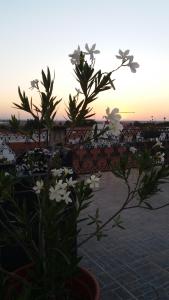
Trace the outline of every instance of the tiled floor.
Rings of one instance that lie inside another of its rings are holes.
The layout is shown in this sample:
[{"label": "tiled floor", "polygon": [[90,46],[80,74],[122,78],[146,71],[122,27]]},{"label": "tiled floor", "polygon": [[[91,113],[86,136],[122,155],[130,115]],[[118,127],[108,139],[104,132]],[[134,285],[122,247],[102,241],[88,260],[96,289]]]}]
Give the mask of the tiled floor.
[{"label": "tiled floor", "polygon": [[[132,209],[124,211],[121,216],[123,221],[124,230],[117,228],[112,229],[107,231],[107,236],[97,243],[96,239],[91,240],[79,250],[85,256],[81,264],[93,271],[100,283],[102,296],[101,300],[135,299],[142,300],[164,300],[169,299],[169,206],[160,210],[153,211],[140,209]],[[125,188],[121,181],[113,176],[111,173],[104,173],[101,182],[101,190],[96,193],[89,211],[91,215],[98,205],[103,219],[115,212],[122,202],[125,196]],[[151,201],[156,206],[164,203],[164,201],[169,202],[169,184],[167,184],[162,193],[153,197]],[[135,178],[134,173],[132,180]]]}]

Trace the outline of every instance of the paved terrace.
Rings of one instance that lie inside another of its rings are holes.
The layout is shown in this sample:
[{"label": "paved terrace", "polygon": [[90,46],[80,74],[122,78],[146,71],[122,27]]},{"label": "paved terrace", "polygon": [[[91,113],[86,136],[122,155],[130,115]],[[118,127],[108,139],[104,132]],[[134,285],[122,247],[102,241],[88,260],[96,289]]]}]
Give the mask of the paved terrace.
[{"label": "paved terrace", "polygon": [[[80,250],[85,257],[81,264],[93,271],[100,283],[102,295],[100,300],[126,300],[130,299],[149,300],[164,300],[169,299],[169,206],[160,210],[153,211],[140,209],[133,209],[124,211],[122,215],[123,223],[125,230],[122,230],[117,227],[107,232],[108,236],[104,238],[98,243],[95,239],[91,240],[86,244]],[[123,183],[109,172],[103,174],[101,181],[101,190],[95,194],[93,203],[90,209],[90,213],[94,212],[98,205],[104,219],[117,209],[124,198],[125,194],[125,187]],[[160,205],[169,200],[169,183],[160,194],[151,198],[155,205]],[[134,173],[132,179],[134,181]]]}]

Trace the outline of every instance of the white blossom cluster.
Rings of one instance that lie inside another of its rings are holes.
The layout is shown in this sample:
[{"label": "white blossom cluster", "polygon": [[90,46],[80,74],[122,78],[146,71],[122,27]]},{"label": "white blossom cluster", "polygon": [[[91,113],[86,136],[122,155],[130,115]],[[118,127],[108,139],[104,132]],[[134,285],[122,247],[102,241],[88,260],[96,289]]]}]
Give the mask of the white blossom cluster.
[{"label": "white blossom cluster", "polygon": [[[96,50],[96,46],[95,42],[90,48],[87,42],[85,45],[85,51],[81,50],[79,44],[77,48],[77,49],[74,50],[72,54],[68,54],[71,59],[71,63],[74,65],[79,65],[80,63],[81,54],[85,55],[89,55],[90,57],[91,62],[95,61],[95,54],[99,54],[101,52],[98,50]],[[119,49],[119,52],[117,56],[116,54],[116,58],[121,60],[122,61],[121,66],[127,66],[130,68],[131,72],[136,73],[136,69],[140,66],[139,65],[138,63],[133,61],[134,60],[134,56],[133,55],[129,55],[130,50],[127,50],[123,51]],[[36,81],[32,81],[33,85],[37,85]]]},{"label": "white blossom cluster", "polygon": [[164,146],[163,146],[161,141],[157,138],[156,137],[156,142],[154,146],[152,147],[156,149],[157,149],[157,150],[154,156],[155,162],[158,164],[164,164],[165,160],[165,153],[163,152]]},{"label": "white blossom cluster", "polygon": [[138,63],[133,61],[134,57],[133,55],[128,55],[130,51],[131,50],[125,50],[124,52],[121,50],[119,50],[119,54],[117,55],[116,56],[117,59],[121,59],[122,61],[122,65],[124,66],[128,66],[130,68],[131,72],[136,73],[136,69],[140,66],[139,65]]},{"label": "white blossom cluster", "polygon": [[22,158],[19,159],[16,165],[16,169],[18,173],[24,174],[28,174],[41,173],[46,172],[48,168],[48,163],[51,156],[51,155],[50,151],[46,149],[36,148],[33,150],[27,151]]},{"label": "white blossom cluster", "polygon": [[73,170],[71,168],[63,167],[64,168],[56,169],[52,169],[51,172],[54,177],[59,177],[63,175],[63,176],[72,175],[73,174]]},{"label": "white blossom cluster", "polygon": [[92,62],[93,60],[94,62],[95,57],[94,59],[94,54],[99,54],[100,52],[101,51],[94,49],[96,48],[96,44],[93,44],[90,48],[86,42],[85,47],[85,51],[83,51],[81,50],[79,45],[78,44],[78,48],[74,50],[75,51],[71,54],[69,54],[69,56],[71,59],[71,63],[74,65],[79,65],[80,63],[80,59],[81,53],[84,55],[89,55]]},{"label": "white blossom cluster", "polygon": [[55,200],[56,202],[65,201],[66,204],[69,204],[67,203],[72,202],[72,199],[70,197],[70,191],[67,190],[68,186],[68,184],[67,182],[63,182],[63,180],[56,180],[55,183],[55,185],[50,187],[49,192],[49,199],[51,200]]},{"label": "white blossom cluster", "polygon": [[[54,181],[49,187],[48,192],[49,199],[58,203],[62,201],[63,201],[67,204],[71,203],[72,201],[71,196],[71,192],[70,188],[76,188],[77,181],[71,177],[69,176],[73,174],[73,170],[69,168],[63,168],[50,170],[55,180]],[[98,173],[98,176],[94,175],[91,175],[90,178],[86,179],[85,184],[91,188],[92,189],[98,188],[99,186],[100,176]],[[43,180],[36,180],[36,184],[33,188],[34,192],[38,195],[39,195],[44,192],[45,188],[45,184]]]},{"label": "white blossom cluster", "polygon": [[[154,151],[153,155],[150,156],[151,159],[153,159],[155,164],[160,165],[164,164],[165,160],[165,155],[164,151],[163,153],[164,147],[161,141],[157,138],[156,137],[156,142],[152,147],[153,153]],[[132,146],[129,149],[129,150],[132,154],[136,154],[138,151],[138,149],[136,147]]]}]

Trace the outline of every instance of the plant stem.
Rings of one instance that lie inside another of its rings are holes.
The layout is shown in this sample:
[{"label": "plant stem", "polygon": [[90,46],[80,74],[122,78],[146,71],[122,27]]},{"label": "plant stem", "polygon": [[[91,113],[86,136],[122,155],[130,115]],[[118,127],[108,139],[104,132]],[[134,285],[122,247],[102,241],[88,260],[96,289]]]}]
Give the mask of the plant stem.
[{"label": "plant stem", "polygon": [[30,285],[29,281],[25,280],[24,277],[19,275],[14,272],[10,272],[6,270],[0,266],[0,272],[1,272],[9,276],[10,277],[14,277],[12,278],[17,279],[25,284],[25,285],[30,286]]},{"label": "plant stem", "polygon": [[165,204],[158,207],[154,207],[150,208],[146,206],[135,205],[127,207],[124,208],[124,210],[136,208],[140,208],[150,210],[156,210],[169,206],[169,202]]},{"label": "plant stem", "polygon": [[13,227],[11,224],[11,223],[6,214],[3,210],[1,206],[0,205],[0,210],[5,218],[8,224],[10,225],[7,226],[0,218],[0,224],[8,233],[23,249],[31,261],[33,261],[33,257],[32,256],[28,250],[26,246],[23,242],[21,242],[20,238],[17,233],[14,229],[15,228],[10,229],[10,226]]},{"label": "plant stem", "polygon": [[41,259],[43,266],[43,270],[45,274],[46,271],[46,262],[45,239],[44,232],[43,215],[43,211],[45,211],[44,203],[45,199],[42,194],[42,198],[41,200],[39,196],[38,198],[39,206],[39,250]]},{"label": "plant stem", "polygon": [[[117,216],[121,213],[128,203],[132,200],[130,197],[131,193],[128,193],[128,194],[125,201],[119,210],[112,216],[99,227],[100,228],[96,230],[92,233],[85,239],[76,246],[80,247],[81,246],[96,235],[98,235],[96,234],[100,231],[106,226]],[[129,200],[130,198],[130,201]]]},{"label": "plant stem", "polygon": [[96,235],[106,226],[117,216],[125,209],[127,209],[126,206],[132,201],[135,196],[141,175],[140,172],[138,176],[137,175],[137,180],[135,186],[135,187],[131,192],[131,188],[130,185],[128,181],[128,178],[125,173],[123,176],[123,179],[127,187],[128,191],[128,193],[126,199],[121,207],[117,212],[101,225],[101,226],[88,236],[88,237],[78,244],[78,247],[81,246]]}]

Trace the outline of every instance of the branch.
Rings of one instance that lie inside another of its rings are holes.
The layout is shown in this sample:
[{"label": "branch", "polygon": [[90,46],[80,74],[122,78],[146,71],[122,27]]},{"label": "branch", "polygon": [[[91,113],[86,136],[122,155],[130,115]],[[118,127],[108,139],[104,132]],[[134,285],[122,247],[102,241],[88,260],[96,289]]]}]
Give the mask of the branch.
[{"label": "branch", "polygon": [[135,208],[139,208],[151,210],[156,210],[169,206],[169,202],[165,204],[158,207],[154,207],[150,208],[151,207],[137,205],[126,207],[125,206],[124,210]]}]

